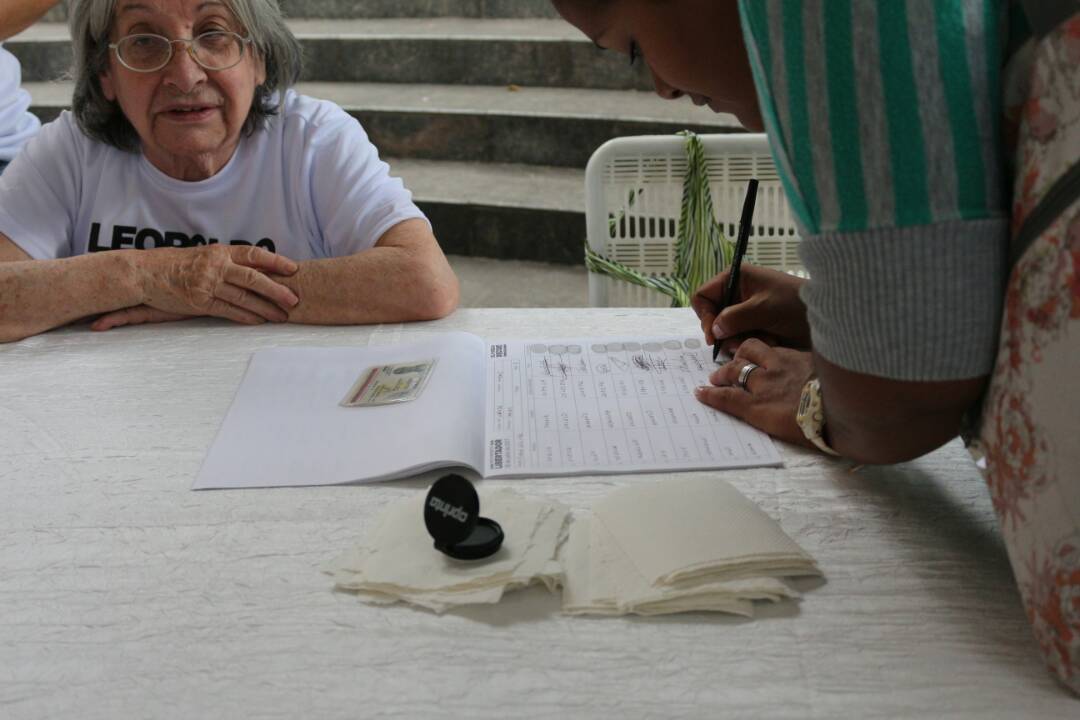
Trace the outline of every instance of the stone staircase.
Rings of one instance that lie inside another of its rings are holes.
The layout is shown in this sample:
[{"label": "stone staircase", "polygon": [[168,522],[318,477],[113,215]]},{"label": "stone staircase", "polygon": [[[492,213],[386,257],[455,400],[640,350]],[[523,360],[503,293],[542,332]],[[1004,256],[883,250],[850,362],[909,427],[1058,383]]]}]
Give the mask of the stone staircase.
[{"label": "stone staircase", "polygon": [[[739,131],[735,118],[692,106],[688,99],[670,103],[654,96],[646,69],[630,69],[624,56],[599,51],[587,38],[557,17],[547,0],[282,0],[281,5],[305,51],[305,72],[299,91],[336,102],[359,120],[396,173],[403,178],[430,219],[447,254],[581,264],[584,234],[584,168],[591,153],[606,140],[621,135],[672,133],[687,127],[701,133]],[[48,121],[70,105],[71,85],[61,80],[70,63],[70,44],[62,7],[57,8],[42,22],[4,44],[23,64],[24,80],[34,99],[33,111]]]}]

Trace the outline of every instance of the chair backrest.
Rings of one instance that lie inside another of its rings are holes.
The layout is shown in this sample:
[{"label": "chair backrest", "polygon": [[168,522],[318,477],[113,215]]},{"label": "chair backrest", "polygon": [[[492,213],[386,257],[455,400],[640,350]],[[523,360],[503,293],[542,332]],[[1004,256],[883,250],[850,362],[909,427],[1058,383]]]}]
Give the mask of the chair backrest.
[{"label": "chair backrest", "polygon": [[[680,136],[640,136],[617,138],[604,144],[592,155],[586,170],[586,206],[587,240],[591,248],[609,258],[647,274],[669,275],[674,269],[674,250],[681,207],[683,182],[687,169],[685,139]],[[716,217],[728,239],[735,239],[748,179],[755,177],[760,181],[752,234],[746,261],[798,274],[802,269],[797,253],[798,233],[764,134],[702,135]],[[589,302],[593,307],[670,306],[670,299],[658,292],[596,274],[589,273]]]}]

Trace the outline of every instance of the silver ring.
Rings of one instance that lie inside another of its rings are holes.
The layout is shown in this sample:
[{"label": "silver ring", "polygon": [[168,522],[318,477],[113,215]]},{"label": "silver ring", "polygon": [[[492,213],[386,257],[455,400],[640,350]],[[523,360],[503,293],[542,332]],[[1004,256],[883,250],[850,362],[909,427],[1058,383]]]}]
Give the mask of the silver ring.
[{"label": "silver ring", "polygon": [[750,362],[741,368],[736,383],[741,388],[748,391],[747,382],[750,375],[753,371],[759,368],[759,365]]}]

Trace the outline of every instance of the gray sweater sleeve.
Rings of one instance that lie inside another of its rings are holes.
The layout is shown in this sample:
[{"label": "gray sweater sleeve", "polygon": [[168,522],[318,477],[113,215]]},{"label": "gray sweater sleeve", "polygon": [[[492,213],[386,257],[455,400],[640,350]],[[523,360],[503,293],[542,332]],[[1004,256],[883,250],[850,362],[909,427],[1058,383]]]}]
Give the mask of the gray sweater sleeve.
[{"label": "gray sweater sleeve", "polygon": [[1007,220],[984,219],[846,233],[826,233],[804,239],[799,252],[812,280],[803,288],[815,351],[829,361],[848,370],[903,381],[943,381],[970,378],[991,373],[995,357],[1006,275]]}]

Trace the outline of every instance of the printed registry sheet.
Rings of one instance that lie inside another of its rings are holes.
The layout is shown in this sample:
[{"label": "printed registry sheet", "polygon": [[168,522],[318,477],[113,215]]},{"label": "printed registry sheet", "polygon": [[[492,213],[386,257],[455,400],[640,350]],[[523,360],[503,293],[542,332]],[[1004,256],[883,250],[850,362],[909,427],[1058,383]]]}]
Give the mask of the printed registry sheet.
[{"label": "printed registry sheet", "polygon": [[487,441],[486,476],[614,473],[781,465],[781,459],[768,435],[698,402],[693,393],[717,366],[712,361],[710,348],[698,338],[667,337],[643,340],[579,339],[551,341],[489,341],[487,349],[486,436]]}]

